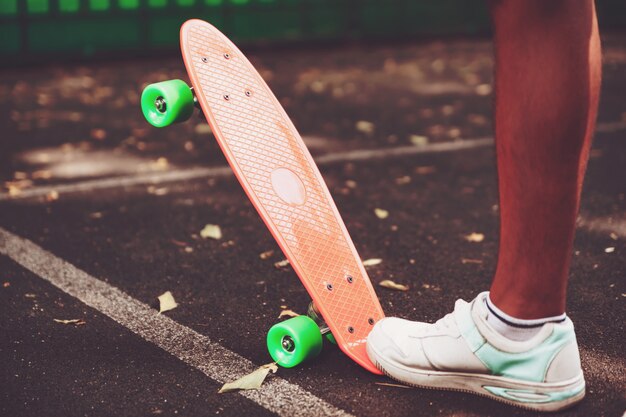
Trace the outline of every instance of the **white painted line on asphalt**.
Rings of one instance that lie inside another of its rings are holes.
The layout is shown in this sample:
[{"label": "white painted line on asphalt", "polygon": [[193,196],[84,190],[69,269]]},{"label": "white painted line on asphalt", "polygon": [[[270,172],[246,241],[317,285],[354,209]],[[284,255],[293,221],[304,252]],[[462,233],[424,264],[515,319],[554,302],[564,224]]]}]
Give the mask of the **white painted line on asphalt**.
[{"label": "white painted line on asphalt", "polygon": [[614,233],[617,237],[626,238],[626,214],[619,215],[593,218],[584,216],[580,216],[577,221],[578,227],[597,233],[609,234]]},{"label": "white painted line on asphalt", "polygon": [[[92,180],[63,184],[40,186],[23,189],[16,195],[12,196],[7,193],[0,193],[0,201],[6,200],[27,199],[44,197],[54,191],[60,195],[71,193],[86,192],[103,189],[114,188],[122,188],[143,185],[161,184],[202,178],[230,176],[233,171],[227,166],[219,167],[200,167],[148,173],[142,173],[134,175]],[[460,141],[428,144],[423,146],[408,146],[339,152],[323,155],[315,158],[317,164],[321,166],[344,162],[353,162],[367,160],[386,159],[421,154],[450,152],[489,146],[493,144],[493,138],[486,138],[468,139]]]},{"label": "white painted line on asphalt", "polygon": [[[250,361],[212,341],[208,337],[178,323],[164,315],[158,315],[155,310],[118,289],[90,275],[31,242],[0,228],[0,253],[6,256],[63,291],[102,313],[146,340],[156,345],[191,366],[198,369],[210,378],[220,383],[233,380],[259,367]],[[241,391],[240,394],[261,406],[281,416],[352,416],[346,412],[328,403],[306,390],[279,377],[270,377],[259,391]]]},{"label": "white painted line on asphalt", "polygon": [[624,130],[626,129],[626,122],[624,121],[618,121],[616,122],[608,122],[598,123],[596,126],[596,133],[612,133],[617,131]]},{"label": "white painted line on asphalt", "polygon": [[134,175],[92,180],[88,180],[72,183],[53,185],[41,186],[23,189],[16,195],[12,196],[7,193],[0,193],[0,201],[6,200],[27,199],[44,197],[55,190],[59,195],[66,194],[84,192],[88,192],[102,189],[123,188],[144,185],[148,185],[159,184],[190,180],[200,178],[227,176],[231,175],[232,171],[230,167],[198,167],[186,169],[174,170],[162,172],[142,173]]},{"label": "white painted line on asphalt", "polygon": [[[18,194],[12,196],[5,192],[0,193],[0,201],[39,198],[44,197],[52,192],[63,194],[85,192],[103,189],[133,187],[133,186],[162,184],[204,178],[231,176],[233,171],[227,166],[219,167],[199,167],[184,169],[179,169],[162,172],[143,173],[132,175],[92,180],[88,180],[72,183],[54,185],[38,186],[21,190]],[[347,151],[326,154],[315,158],[316,163],[321,166],[345,162],[353,162],[369,160],[388,159],[422,154],[451,152],[491,146],[494,141],[492,137],[483,137],[449,142],[435,143],[419,146],[404,146],[392,148],[383,148]],[[598,123],[596,127],[596,133],[612,133],[617,131],[626,130],[626,122],[612,122]]]},{"label": "white painted line on asphalt", "polygon": [[463,140],[451,142],[434,143],[421,146],[405,146],[390,148],[385,148],[358,150],[329,154],[321,156],[315,159],[318,165],[328,165],[336,163],[361,161],[366,160],[388,159],[398,157],[402,157],[410,155],[434,153],[442,153],[484,147],[493,145],[493,138],[489,137]]}]

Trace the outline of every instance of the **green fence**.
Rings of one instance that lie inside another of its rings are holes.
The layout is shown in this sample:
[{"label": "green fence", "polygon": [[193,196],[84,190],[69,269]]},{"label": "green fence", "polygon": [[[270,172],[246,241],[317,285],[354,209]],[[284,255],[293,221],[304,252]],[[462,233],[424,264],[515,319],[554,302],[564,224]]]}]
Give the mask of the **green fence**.
[{"label": "green fence", "polygon": [[37,59],[84,56],[115,52],[151,51],[176,47],[178,43],[178,30],[184,20],[195,17],[207,20],[238,41],[279,41],[330,39],[369,36],[394,36],[419,33],[475,32],[486,26],[487,18],[483,8],[476,8],[471,1],[448,0],[432,1],[406,0],[0,0],[0,57],[5,65]]},{"label": "green fence", "polygon": [[[161,50],[174,49],[178,44],[178,30],[183,21],[192,17],[204,19],[214,24],[238,42],[293,41],[328,39],[397,37],[417,34],[472,33],[488,31],[489,23],[484,1],[466,0],[0,0],[0,65],[5,66],[44,59],[57,61],[69,58],[111,54],[143,54]],[[623,25],[626,14],[625,0],[605,0],[598,3],[611,25]]]}]

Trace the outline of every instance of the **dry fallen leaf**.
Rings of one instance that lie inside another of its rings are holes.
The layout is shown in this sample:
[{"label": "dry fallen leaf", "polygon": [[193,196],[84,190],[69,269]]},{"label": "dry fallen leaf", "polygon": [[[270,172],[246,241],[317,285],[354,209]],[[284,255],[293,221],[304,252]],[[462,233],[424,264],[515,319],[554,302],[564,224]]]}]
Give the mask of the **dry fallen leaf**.
[{"label": "dry fallen leaf", "polygon": [[410,386],[398,384],[382,382],[375,382],[376,385],[386,386],[390,387],[407,388],[411,388]]},{"label": "dry fallen leaf", "polygon": [[46,201],[50,202],[55,201],[59,199],[59,194],[56,190],[52,190],[46,194],[45,199]]},{"label": "dry fallen leaf", "polygon": [[491,85],[487,84],[481,84],[476,87],[475,90],[478,95],[485,96],[490,94],[492,90],[492,89]]},{"label": "dry fallen leaf", "polygon": [[435,72],[439,74],[441,73],[445,70],[446,66],[446,62],[442,59],[435,59],[435,60],[431,62],[431,67]]},{"label": "dry fallen leaf", "polygon": [[378,284],[382,287],[395,290],[404,291],[408,291],[409,287],[405,285],[395,283],[394,281],[390,280],[383,280]]},{"label": "dry fallen leaf", "polygon": [[278,318],[287,317],[296,317],[301,315],[289,309],[283,309],[279,315]]},{"label": "dry fallen leaf", "polygon": [[53,176],[52,175],[51,171],[45,170],[38,170],[32,173],[32,178],[35,179],[49,179]]},{"label": "dry fallen leaf", "polygon": [[441,291],[441,289],[439,286],[426,283],[424,283],[423,285],[422,283],[422,288],[426,289],[430,289],[434,291]]},{"label": "dry fallen leaf", "polygon": [[488,118],[482,115],[478,114],[469,114],[467,118],[468,121],[473,124],[481,126],[488,124],[489,120]]},{"label": "dry fallen leaf", "polygon": [[373,133],[375,129],[375,125],[368,121],[364,121],[362,120],[357,122],[355,126],[358,131],[368,134],[368,135]]},{"label": "dry fallen leaf", "polygon": [[86,322],[82,319],[53,319],[54,321],[58,323],[65,324],[82,325],[86,324]]},{"label": "dry fallen leaf", "polygon": [[218,225],[208,224],[200,231],[200,236],[205,239],[210,238],[218,240],[222,238],[222,234],[221,229]]},{"label": "dry fallen leaf", "polygon": [[479,259],[463,258],[461,260],[462,264],[482,264],[483,262],[483,261]]},{"label": "dry fallen leaf", "polygon": [[283,267],[285,267],[290,264],[289,260],[285,259],[284,260],[274,263],[274,266],[279,269]]},{"label": "dry fallen leaf", "polygon": [[20,194],[23,189],[31,187],[33,184],[32,180],[25,179],[23,180],[8,181],[3,184],[8,190],[10,196],[16,196]]},{"label": "dry fallen leaf", "polygon": [[484,234],[480,233],[476,233],[474,232],[470,234],[463,237],[469,242],[482,242],[484,239]]},{"label": "dry fallen leaf", "polygon": [[612,240],[618,240],[618,235],[616,233],[612,232],[611,231],[610,235],[609,235]]},{"label": "dry fallen leaf", "polygon": [[199,135],[208,135],[212,133],[212,131],[209,125],[205,123],[201,123],[197,125],[196,125],[194,129],[195,133]]},{"label": "dry fallen leaf", "polygon": [[191,141],[186,141],[184,144],[184,149],[189,152],[193,151],[195,148],[195,146],[193,142]]},{"label": "dry fallen leaf", "polygon": [[159,157],[156,161],[152,162],[151,165],[152,169],[157,170],[167,170],[169,167],[169,162],[167,158],[163,157]]},{"label": "dry fallen leaf", "polygon": [[443,107],[442,105],[441,111],[444,116],[449,116],[453,115],[455,110],[454,106],[450,105],[444,105]]},{"label": "dry fallen leaf", "polygon": [[147,187],[147,192],[154,195],[158,196],[162,196],[168,194],[168,188],[166,187],[156,187],[151,185]]},{"label": "dry fallen leaf", "polygon": [[13,185],[10,185],[6,188],[8,188],[8,192],[11,197],[16,196],[20,194],[22,189]]},{"label": "dry fallen leaf", "polygon": [[319,94],[324,92],[325,88],[326,88],[325,83],[319,80],[314,80],[310,85],[310,87],[311,91],[312,91]]},{"label": "dry fallen leaf", "polygon": [[415,167],[415,172],[418,174],[422,175],[434,173],[436,170],[437,169],[433,166],[421,166],[416,168]]},{"label": "dry fallen leaf", "polygon": [[274,253],[274,251],[273,250],[269,250],[264,252],[259,255],[260,259],[265,260],[270,258]]},{"label": "dry fallen leaf", "polygon": [[380,219],[385,219],[389,216],[389,212],[386,210],[380,208],[376,208],[374,211],[376,216]]},{"label": "dry fallen leaf", "polygon": [[159,310],[159,314],[160,314],[167,311],[175,309],[178,305],[175,300],[171,292],[170,291],[166,291],[166,292],[159,296],[158,295],[158,299],[160,304]]},{"label": "dry fallen leaf", "polygon": [[447,133],[449,137],[454,138],[452,139],[457,139],[459,138],[461,134],[461,130],[458,128],[450,128]]},{"label": "dry fallen leaf", "polygon": [[382,259],[378,258],[372,258],[363,261],[363,266],[367,267],[370,266],[374,266],[380,264],[382,261]]},{"label": "dry fallen leaf", "polygon": [[271,363],[262,366],[250,373],[232,382],[225,383],[217,393],[224,393],[241,390],[248,390],[259,389],[269,373],[270,372],[274,373],[278,370],[276,363]]},{"label": "dry fallen leaf", "polygon": [[98,140],[102,140],[106,139],[107,135],[107,133],[104,129],[98,128],[96,129],[92,129],[90,133],[90,136],[94,139]]},{"label": "dry fallen leaf", "polygon": [[411,135],[410,137],[410,141],[413,145],[418,146],[423,146],[428,145],[429,141],[428,137],[419,135]]}]

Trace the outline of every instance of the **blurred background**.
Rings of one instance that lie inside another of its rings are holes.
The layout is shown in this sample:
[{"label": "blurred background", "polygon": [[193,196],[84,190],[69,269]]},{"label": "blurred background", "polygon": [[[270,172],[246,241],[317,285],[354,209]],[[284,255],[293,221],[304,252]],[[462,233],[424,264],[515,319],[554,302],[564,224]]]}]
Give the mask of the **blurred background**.
[{"label": "blurred background", "polygon": [[[223,163],[214,141],[206,140],[211,131],[198,119],[170,130],[150,129],[141,116],[137,100],[146,83],[172,78],[186,78],[178,47],[179,26],[188,18],[203,18],[219,28],[245,51],[275,92],[300,131],[309,139],[313,152],[338,151],[342,149],[411,145],[491,135],[491,84],[492,62],[489,18],[485,2],[464,0],[419,1],[405,0],[1,0],[0,5],[0,122],[1,133],[0,176],[5,182],[4,190],[16,193],[35,184],[53,184],[64,179],[114,175],[174,165]],[[605,79],[612,78],[611,62],[621,63],[622,32],[626,25],[626,3],[619,0],[604,0],[597,3],[608,66]],[[622,121],[623,113],[619,86],[613,86],[611,95],[603,101],[600,120]],[[89,161],[68,169],[54,170],[46,160]],[[66,146],[53,152],[48,147]],[[615,76],[624,69],[615,67]]]},{"label": "blurred background", "polygon": [[[40,63],[42,59],[58,61],[62,59],[133,54],[144,55],[156,51],[172,51],[177,45],[177,34],[182,21],[193,17],[207,20],[240,43],[278,42],[282,43],[327,40],[403,38],[447,34],[465,35],[489,32],[489,20],[484,2],[465,0],[422,1],[402,0],[379,1],[375,0],[1,0],[0,5],[0,53],[2,66],[13,66],[25,63]],[[626,4],[619,0],[604,0],[597,3],[598,12],[603,29],[618,29],[626,26]]]},{"label": "blurred background", "polygon": [[[458,296],[469,300],[488,285],[497,260],[499,206],[493,148],[492,109],[493,55],[486,1],[469,0],[0,0],[0,226],[35,243],[143,302],[152,304],[164,290],[171,290],[181,306],[167,315],[258,364],[266,363],[265,333],[285,307],[303,312],[310,299],[289,268],[280,266],[284,257],[235,181],[207,124],[198,112],[187,122],[160,130],[144,121],[138,100],[146,84],[176,78],[188,81],[178,46],[180,25],[188,18],[206,19],[235,41],[269,84],[313,154],[363,259],[383,259],[381,264],[367,270],[375,285],[386,278],[411,287],[407,292],[376,289],[387,314],[428,321],[447,313]],[[248,410],[243,397],[218,395],[215,384],[144,341],[31,274],[1,255],[0,353],[8,358],[0,369],[0,415],[208,415],[264,415],[258,407]],[[588,386],[586,401],[561,416],[623,415],[626,372],[623,344],[626,245],[626,0],[597,0],[603,48],[603,80],[597,128],[584,189],[574,254],[568,312],[576,324]],[[532,416],[527,412],[462,394],[382,387],[333,349],[306,367],[279,371],[280,375],[355,415]],[[203,238],[201,231],[207,224],[220,226],[224,236],[218,240]],[[85,318],[86,324],[74,329],[51,319]]]}]

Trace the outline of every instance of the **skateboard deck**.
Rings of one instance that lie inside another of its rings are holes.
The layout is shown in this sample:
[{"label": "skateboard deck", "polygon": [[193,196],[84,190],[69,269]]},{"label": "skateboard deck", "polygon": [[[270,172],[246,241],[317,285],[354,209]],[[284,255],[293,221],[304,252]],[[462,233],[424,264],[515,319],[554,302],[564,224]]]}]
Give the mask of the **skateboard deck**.
[{"label": "skateboard deck", "polygon": [[198,102],[227,160],[246,193],[284,253],[305,287],[343,352],[370,372],[381,373],[371,362],[366,353],[366,338],[373,326],[384,314],[373,287],[327,187],[312,157],[288,116],[263,79],[237,47],[225,36],[210,24],[200,20],[189,20],[181,28],[181,48],[186,68]]}]

